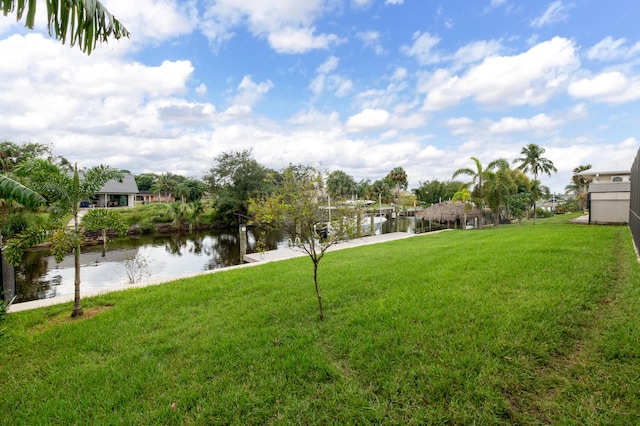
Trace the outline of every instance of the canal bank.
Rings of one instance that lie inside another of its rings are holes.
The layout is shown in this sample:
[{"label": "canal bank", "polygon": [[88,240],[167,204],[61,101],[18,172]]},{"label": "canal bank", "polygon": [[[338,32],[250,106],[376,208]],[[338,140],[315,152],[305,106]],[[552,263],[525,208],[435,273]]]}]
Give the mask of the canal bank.
[{"label": "canal bank", "polygon": [[[82,292],[82,297],[86,298],[111,292],[162,284],[180,279],[215,273],[232,269],[250,267],[270,262],[278,261],[298,257],[306,256],[306,254],[299,249],[287,247],[282,247],[276,250],[250,254],[245,256],[246,263],[239,265],[231,266],[168,279],[152,280],[140,283],[130,284],[123,284],[107,289],[92,291]],[[341,250],[365,245],[383,243],[412,237],[425,236],[442,231],[434,231],[436,232],[421,234],[416,234],[405,232],[399,232],[363,237],[341,242],[329,248],[329,251]],[[62,296],[13,304],[9,307],[8,312],[11,313],[69,302],[73,301],[73,295]]]}]

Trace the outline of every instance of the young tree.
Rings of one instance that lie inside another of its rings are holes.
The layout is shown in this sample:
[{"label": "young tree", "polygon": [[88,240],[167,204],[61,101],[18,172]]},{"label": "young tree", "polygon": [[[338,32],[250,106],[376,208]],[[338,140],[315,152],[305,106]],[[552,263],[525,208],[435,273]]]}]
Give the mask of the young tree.
[{"label": "young tree", "polygon": [[[535,144],[529,144],[522,148],[521,153],[522,157],[514,159],[512,163],[520,163],[518,169],[526,173],[531,171],[534,181],[537,180],[539,174],[546,174],[551,177],[551,172],[557,172],[557,169],[554,167],[553,162],[541,156],[545,153],[545,149]],[[534,225],[537,217],[536,202],[536,197],[533,198],[534,212]]]},{"label": "young tree", "polygon": [[[47,12],[47,22],[49,34],[54,36],[64,44],[68,37],[71,46],[76,44],[85,53],[90,54],[95,47],[98,41],[105,42],[111,37],[119,39],[130,35],[126,28],[97,0],[45,0]],[[20,21],[26,12],[25,26],[30,29],[34,29],[37,0],[0,0],[0,4],[4,15],[15,12],[17,21]]]},{"label": "young tree", "polygon": [[327,222],[323,208],[324,204],[320,202],[322,191],[322,178],[321,173],[311,166],[290,166],[283,170],[279,176],[272,174],[269,179],[275,191],[260,198],[250,200],[249,209],[252,219],[252,223],[268,231],[281,229],[292,235],[297,243],[296,247],[308,255],[313,263],[313,276],[316,294],[319,306],[320,319],[324,318],[322,299],[318,282],[318,266],[326,251],[339,241],[347,239],[352,235],[355,225],[354,212],[347,207],[342,211],[332,213],[332,220]]},{"label": "young tree", "polygon": [[[16,169],[16,174],[26,179],[31,187],[35,189],[49,200],[51,217],[58,220],[57,229],[33,229],[19,235],[7,244],[6,258],[10,263],[18,264],[25,250],[35,244],[51,239],[53,246],[52,250],[56,258],[62,260],[64,254],[70,251],[74,252],[75,277],[74,282],[74,305],[72,313],[72,317],[83,315],[80,294],[80,271],[81,233],[79,219],[79,206],[81,201],[93,199],[104,184],[113,179],[122,180],[123,174],[119,171],[103,165],[90,168],[80,174],[76,164],[71,175],[49,161],[35,159],[24,163]],[[61,221],[69,212],[73,217],[73,226],[71,230]]]}]

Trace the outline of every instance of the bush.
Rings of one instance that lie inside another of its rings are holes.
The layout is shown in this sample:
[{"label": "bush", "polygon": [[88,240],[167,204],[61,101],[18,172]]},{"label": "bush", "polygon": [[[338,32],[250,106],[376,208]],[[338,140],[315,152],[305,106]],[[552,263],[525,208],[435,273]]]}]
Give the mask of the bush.
[{"label": "bush", "polygon": [[[537,207],[536,208],[536,213],[537,211],[536,217],[541,218],[546,218],[553,217],[554,213],[551,211]],[[534,214],[533,209],[530,213],[530,217],[534,217]]]}]

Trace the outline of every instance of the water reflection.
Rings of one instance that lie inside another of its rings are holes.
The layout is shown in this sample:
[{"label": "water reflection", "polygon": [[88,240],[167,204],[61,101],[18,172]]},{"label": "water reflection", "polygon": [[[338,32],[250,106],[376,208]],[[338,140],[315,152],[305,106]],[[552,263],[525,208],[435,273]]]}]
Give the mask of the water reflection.
[{"label": "water reflection", "polygon": [[[137,257],[148,261],[148,274],[144,274],[146,282],[175,278],[200,272],[236,265],[240,263],[240,245],[239,236],[235,230],[216,230],[166,236],[146,236],[118,239],[109,243],[106,256],[102,258],[102,249],[100,245],[83,248],[81,259],[82,292],[121,288],[126,287],[131,278],[130,263]],[[27,252],[21,265],[16,268],[16,303],[73,294],[74,270],[74,259],[72,254],[67,255],[59,264],[48,252]],[[248,252],[256,251],[256,236],[252,230],[248,230]],[[274,234],[269,240],[269,249],[274,249],[283,239],[282,235]]]}]

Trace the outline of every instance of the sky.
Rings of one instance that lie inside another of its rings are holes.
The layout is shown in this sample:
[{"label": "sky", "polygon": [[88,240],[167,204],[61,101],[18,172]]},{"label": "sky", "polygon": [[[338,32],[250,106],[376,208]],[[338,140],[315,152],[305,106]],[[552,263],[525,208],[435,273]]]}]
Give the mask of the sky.
[{"label": "sky", "polygon": [[278,170],[290,164],[307,164],[328,172],[341,169],[358,180],[383,178],[392,168],[401,167],[407,172],[410,189],[432,179],[449,180],[456,169],[475,166],[470,157],[477,157],[483,165],[501,157],[513,162],[528,143],[538,144],[559,171],[539,179],[555,193],[563,193],[575,167],[590,163],[596,170],[629,170],[640,147],[640,31],[637,0],[569,0],[545,1],[487,0],[191,0],[105,0],[101,2],[130,30],[131,38],[100,44],[90,56],[51,38],[46,31],[46,9],[40,1],[34,30],[29,30],[13,16],[0,16],[0,141],[50,143],[54,152],[83,167],[104,164],[138,173],[171,173],[200,179],[212,166],[219,153],[249,149],[260,164]]}]

